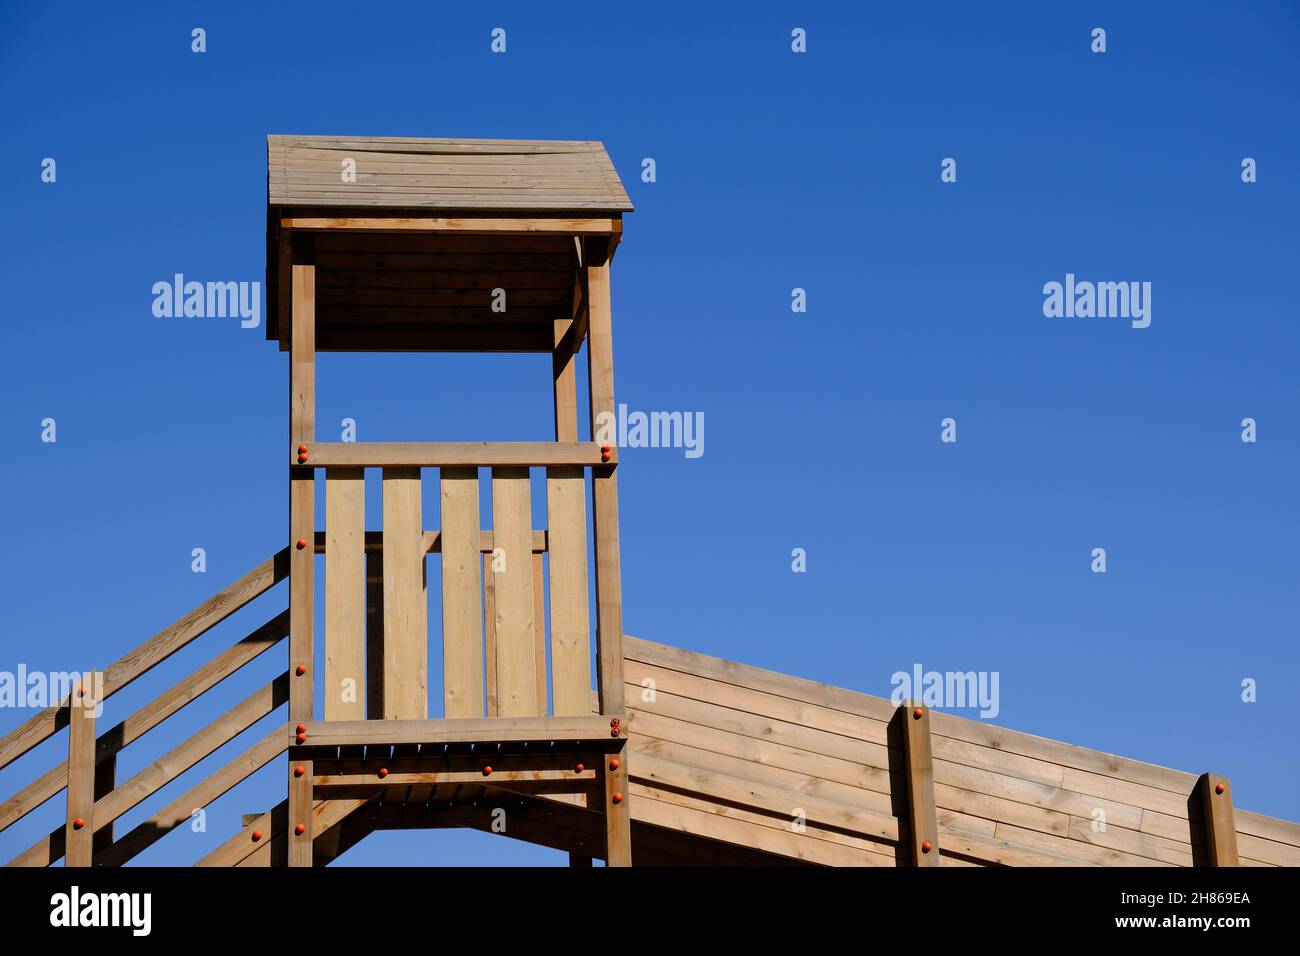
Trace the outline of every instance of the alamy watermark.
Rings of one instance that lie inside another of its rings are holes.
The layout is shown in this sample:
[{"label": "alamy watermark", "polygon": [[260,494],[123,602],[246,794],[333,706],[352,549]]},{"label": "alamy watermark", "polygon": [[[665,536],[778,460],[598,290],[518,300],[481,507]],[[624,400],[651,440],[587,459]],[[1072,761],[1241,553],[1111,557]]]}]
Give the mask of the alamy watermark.
[{"label": "alamy watermark", "polygon": [[629,412],[626,404],[619,404],[617,414],[603,410],[596,417],[596,430],[594,441],[600,444],[613,444],[619,447],[683,448],[687,459],[700,458],[704,452],[704,412],[657,411],[649,412],[635,411]]},{"label": "alamy watermark", "polygon": [[1086,318],[1118,318],[1131,319],[1132,328],[1148,328],[1151,323],[1151,282],[1077,281],[1074,273],[1066,273],[1065,282],[1049,281],[1043,285],[1043,315],[1047,317]]},{"label": "alamy watermark", "polygon": [[16,708],[45,709],[69,702],[75,707],[94,708],[94,716],[102,716],[103,686],[103,671],[79,672],[54,672],[28,671],[26,664],[19,664],[17,671],[0,671],[0,708]]},{"label": "alamy watermark", "polygon": [[257,281],[219,282],[186,281],[182,273],[176,273],[170,282],[163,280],[154,283],[151,291],[155,298],[152,306],[153,316],[160,318],[185,317],[208,318],[239,317],[241,328],[258,328],[261,318],[261,283]]},{"label": "alamy watermark", "polygon": [[1000,672],[941,672],[924,670],[920,663],[915,663],[911,672],[897,671],[891,677],[892,691],[890,700],[896,707],[910,701],[928,708],[979,708],[979,717],[987,719],[995,718],[1000,713]]}]

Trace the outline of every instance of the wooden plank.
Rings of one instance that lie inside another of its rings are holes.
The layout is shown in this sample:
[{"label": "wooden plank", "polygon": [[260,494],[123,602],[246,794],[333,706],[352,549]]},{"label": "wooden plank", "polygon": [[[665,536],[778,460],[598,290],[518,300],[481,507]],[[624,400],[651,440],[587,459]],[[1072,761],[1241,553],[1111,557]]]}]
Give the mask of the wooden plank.
[{"label": "wooden plank", "polygon": [[1233,810],[1231,783],[1226,776],[1206,772],[1198,782],[1198,790],[1202,803],[1205,825],[1207,854],[1209,865],[1216,867],[1231,867],[1238,866],[1237,828]]},{"label": "wooden plank", "polygon": [[628,636],[624,640],[625,654],[628,659],[773,695],[866,717],[886,723],[892,720],[896,707],[887,700],[777,672],[721,659],[671,646]]},{"label": "wooden plank", "polygon": [[602,716],[568,717],[519,716],[509,717],[427,720],[393,719],[382,721],[309,721],[307,747],[331,747],[361,744],[381,746],[386,745],[497,742],[560,742],[594,746],[602,750],[617,746],[617,742],[610,737],[608,720]]},{"label": "wooden plank", "polygon": [[[592,467],[593,532],[595,547],[595,582],[597,617],[600,710],[604,714],[615,715],[624,713],[623,685],[622,608],[616,459],[617,445],[611,442],[610,454],[614,457],[609,465]],[[589,396],[592,437],[598,437],[604,417],[616,414],[614,393],[609,264],[586,264],[589,324],[588,338]]]},{"label": "wooden plank", "polygon": [[95,687],[103,685],[100,675],[90,672],[82,675],[83,686],[75,691],[69,724],[69,747],[65,833],[66,865],[70,867],[88,867],[92,864],[94,835],[96,711],[100,703],[95,696]]},{"label": "wooden plank", "polygon": [[[121,750],[244,665],[280,642],[288,634],[288,612],[284,611],[185,679],[100,736],[96,744],[97,777]],[[67,761],[53,768],[0,806],[0,832],[32,810],[64,789],[67,777]]]},{"label": "wooden plank", "polygon": [[364,689],[366,676],[365,633],[364,470],[340,467],[326,472],[326,532],[325,661],[324,710],[326,720],[364,719],[365,715]]},{"label": "wooden plank", "polygon": [[283,733],[277,729],[143,822],[111,846],[95,855],[95,866],[121,866],[135,856],[174,829],[190,821],[195,809],[209,806],[214,801],[284,752],[286,746]]},{"label": "wooden plank", "polygon": [[501,717],[537,715],[534,605],[531,551],[531,521],[530,482],[528,468],[493,468],[492,481],[493,529],[497,550],[494,557],[496,673],[497,707]]},{"label": "wooden plank", "polygon": [[443,468],[440,476],[444,684],[444,713],[447,718],[478,717],[484,714],[485,701],[484,672],[479,540],[479,477],[477,469]]},{"label": "wooden plank", "polygon": [[531,556],[531,570],[533,581],[534,619],[534,651],[537,712],[543,714],[548,712],[547,660],[546,641],[545,579],[542,554],[534,552]]},{"label": "wooden plank", "polygon": [[659,787],[666,787],[720,804],[720,813],[726,804],[755,809],[793,821],[796,810],[801,811],[808,822],[896,843],[900,837],[897,818],[867,811],[854,806],[818,798],[810,794],[756,782],[750,779],[738,778],[712,768],[682,764],[639,750],[636,759],[630,766],[631,780]]},{"label": "wooden plank", "polygon": [[359,773],[323,774],[316,776],[314,785],[318,790],[324,788],[391,787],[431,784],[437,785],[458,784],[486,784],[494,786],[504,783],[559,782],[568,784],[582,781],[595,782],[598,771],[597,767],[585,767],[581,773],[570,768],[534,769],[519,770],[497,767],[494,762],[491,775],[486,777],[481,769],[467,770],[433,770],[402,772],[393,771],[380,780],[373,772]]},{"label": "wooden plank", "polygon": [[554,713],[558,715],[581,714],[590,712],[591,685],[589,601],[585,491],[585,481],[582,468],[553,468],[547,470],[547,514],[550,570],[551,662]]},{"label": "wooden plank", "polygon": [[[287,574],[288,552],[282,550],[123,657],[104,671],[102,695],[104,701],[159,664],[282,580]],[[68,708],[65,704],[47,709],[29,719],[0,740],[0,770],[68,724]]]},{"label": "wooden plank", "polygon": [[[406,467],[471,468],[512,466],[521,467],[544,467],[566,465],[597,465],[601,463],[600,445],[592,442],[556,443],[546,442],[356,442],[352,443],[318,443],[311,447],[308,465],[315,467]],[[291,452],[292,462],[297,463],[298,444],[294,442]]]},{"label": "wooden plank", "polygon": [[625,663],[625,679],[629,685],[639,685],[657,696],[661,692],[711,705],[716,705],[884,746],[889,743],[888,723],[882,721],[717,680],[711,677],[701,677],[629,659]]},{"label": "wooden plank", "polygon": [[384,616],[384,678],[386,719],[424,719],[427,715],[427,593],[421,525],[422,501],[422,484],[419,470],[414,468],[395,468],[383,470]]},{"label": "wooden plank", "polygon": [[481,218],[453,218],[431,217],[419,218],[355,217],[287,217],[281,219],[281,227],[300,231],[399,232],[427,232],[472,235],[523,235],[546,234],[573,235],[612,235],[621,231],[621,220],[608,218],[527,218],[505,217]]},{"label": "wooden plank", "polygon": [[904,703],[898,710],[904,745],[904,763],[907,782],[911,859],[915,867],[941,867],[938,829],[935,805],[933,761],[931,748],[929,708]]}]

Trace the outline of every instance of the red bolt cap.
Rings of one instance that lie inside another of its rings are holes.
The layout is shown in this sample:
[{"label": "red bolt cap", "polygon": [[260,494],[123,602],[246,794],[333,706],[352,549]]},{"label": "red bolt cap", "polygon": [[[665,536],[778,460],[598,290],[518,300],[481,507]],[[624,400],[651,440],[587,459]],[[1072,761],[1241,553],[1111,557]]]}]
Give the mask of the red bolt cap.
[{"label": "red bolt cap", "polygon": [[307,462],[308,458],[308,454],[298,454],[298,463],[303,464]]},{"label": "red bolt cap", "polygon": [[297,449],[298,454],[303,455],[307,454],[309,450],[307,444],[300,444]]},{"label": "red bolt cap", "polygon": [[303,733],[298,733],[296,737],[297,743],[302,744],[306,742],[307,738],[307,734]]},{"label": "red bolt cap", "polygon": [[611,451],[611,446],[607,444],[602,444],[601,449],[602,453],[607,453]]},{"label": "red bolt cap", "polygon": [[376,772],[380,779],[386,778],[389,774],[389,769],[382,767]]},{"label": "red bolt cap", "polygon": [[614,758],[609,761],[609,769],[612,771],[617,771],[621,767],[621,763],[619,759]]},{"label": "red bolt cap", "polygon": [[1220,783],[1215,786],[1215,793],[1221,795],[1225,792],[1226,788],[1224,784]]},{"label": "red bolt cap", "polygon": [[615,804],[620,804],[623,800],[623,794],[620,792],[614,792],[611,797],[612,802]]},{"label": "red bolt cap", "polygon": [[620,727],[613,727],[610,732],[612,737],[616,738],[620,736]]},{"label": "red bolt cap", "polygon": [[300,836],[306,833],[306,829],[305,825],[300,823],[295,826],[294,831],[296,835]]},{"label": "red bolt cap", "polygon": [[305,767],[301,765],[296,765],[293,770],[293,774],[295,778],[301,778],[305,773]]},{"label": "red bolt cap", "polygon": [[301,538],[297,540],[296,545],[297,550],[304,550],[307,546],[307,541]]},{"label": "red bolt cap", "polygon": [[933,849],[931,841],[923,841],[921,848],[923,853],[928,853]]},{"label": "red bolt cap", "polygon": [[295,733],[300,734],[305,734],[307,730],[307,726],[303,723],[298,723],[295,729]]},{"label": "red bolt cap", "polygon": [[251,835],[254,842],[260,841],[263,836],[263,831],[259,829],[253,831]]},{"label": "red bolt cap", "polygon": [[914,719],[921,719],[924,712],[922,708],[918,707],[914,709],[913,714]]},{"label": "red bolt cap", "polygon": [[620,718],[615,718],[610,721],[610,727],[616,727],[620,725]]},{"label": "red bolt cap", "polygon": [[585,768],[584,764],[581,763],[577,763],[574,768],[574,772],[580,774],[584,772]]},{"label": "red bolt cap", "polygon": [[602,463],[608,463],[611,459],[609,453],[602,453],[601,458]]},{"label": "red bolt cap", "polygon": [[300,677],[305,675],[307,670],[306,665],[299,663],[295,669],[296,675]]},{"label": "red bolt cap", "polygon": [[73,825],[74,829],[81,830],[85,825],[85,820],[79,817],[73,820]]},{"label": "red bolt cap", "polygon": [[493,773],[493,769],[490,765],[484,767],[482,771],[483,776],[489,776]]}]

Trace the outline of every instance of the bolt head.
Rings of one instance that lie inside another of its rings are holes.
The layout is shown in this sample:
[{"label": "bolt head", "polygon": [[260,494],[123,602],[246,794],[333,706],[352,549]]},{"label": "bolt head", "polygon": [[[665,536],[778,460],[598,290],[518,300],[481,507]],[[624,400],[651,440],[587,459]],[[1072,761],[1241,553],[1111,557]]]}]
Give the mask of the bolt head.
[{"label": "bolt head", "polygon": [[931,841],[923,841],[921,848],[923,853],[929,853],[933,848]]},{"label": "bolt head", "polygon": [[253,841],[256,842],[261,840],[263,836],[263,830],[257,829],[252,832],[251,836]]},{"label": "bolt head", "polygon": [[483,767],[482,772],[483,776],[489,776],[493,773],[493,769],[490,765]]},{"label": "bolt head", "polygon": [[577,763],[574,768],[574,772],[580,774],[584,772],[585,768],[584,764],[581,763]]},{"label": "bolt head", "polygon": [[923,717],[924,713],[923,709],[920,707],[914,708],[913,715],[914,719],[920,719]]},{"label": "bolt head", "polygon": [[305,675],[307,671],[306,665],[301,663],[296,666],[295,671],[296,675],[300,677]]},{"label": "bolt head", "polygon": [[307,541],[301,538],[296,541],[296,549],[300,551],[306,549],[307,545]]},{"label": "bolt head", "polygon": [[389,774],[389,769],[382,767],[378,770],[377,774],[380,779],[385,779]]},{"label": "bolt head", "polygon": [[299,733],[296,737],[297,744],[304,744],[307,740],[307,734],[303,733]]},{"label": "bolt head", "polygon": [[609,761],[609,767],[610,771],[617,771],[621,766],[621,762],[618,758],[614,758]]},{"label": "bolt head", "polygon": [[621,804],[624,798],[622,792],[614,792],[611,797],[611,801],[615,804]]},{"label": "bolt head", "polygon": [[300,734],[305,734],[307,730],[307,726],[303,723],[298,723],[295,729],[295,733]]},{"label": "bolt head", "polygon": [[306,828],[304,824],[299,823],[295,826],[294,831],[296,835],[301,836],[306,833]]},{"label": "bolt head", "polygon": [[73,824],[73,828],[77,830],[82,829],[85,825],[85,820],[79,817],[74,819]]},{"label": "bolt head", "polygon": [[1215,790],[1216,794],[1222,795],[1226,790],[1225,784],[1220,783],[1215,785]]}]

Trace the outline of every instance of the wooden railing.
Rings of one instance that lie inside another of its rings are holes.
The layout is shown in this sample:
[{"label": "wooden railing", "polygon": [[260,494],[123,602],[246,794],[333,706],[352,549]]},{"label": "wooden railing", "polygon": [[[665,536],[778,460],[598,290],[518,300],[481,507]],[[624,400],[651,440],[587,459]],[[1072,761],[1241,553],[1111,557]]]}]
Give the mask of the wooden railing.
[{"label": "wooden railing", "polygon": [[[428,718],[428,644],[426,555],[441,555],[443,717],[450,718],[589,715],[592,681],[585,468],[612,470],[614,450],[590,443],[322,444],[295,451],[295,465],[324,469],[326,529],[317,533],[312,550],[325,552],[325,659],[323,673],[325,721]],[[382,468],[382,532],[365,532],[365,467]],[[440,530],[424,531],[422,471],[438,469]],[[546,530],[533,530],[530,467],[545,468]],[[492,529],[480,529],[480,467],[491,468]],[[599,653],[622,655],[615,634]]]},{"label": "wooden railing", "polygon": [[121,865],[192,816],[193,808],[207,805],[288,748],[282,726],[122,837],[113,840],[113,822],[281,706],[288,700],[289,675],[284,673],[120,785],[115,783],[116,758],[125,748],[285,639],[289,632],[289,611],[280,613],[109,730],[95,735],[103,702],[271,588],[288,574],[288,552],[286,548],[162,631],[92,679],[89,675],[67,700],[38,714],[0,740],[0,768],[14,761],[65,727],[69,728],[69,757],[0,805],[0,832],[66,789],[67,793],[67,824],[49,833],[8,863],[12,866],[48,866],[66,856],[68,865]]}]

